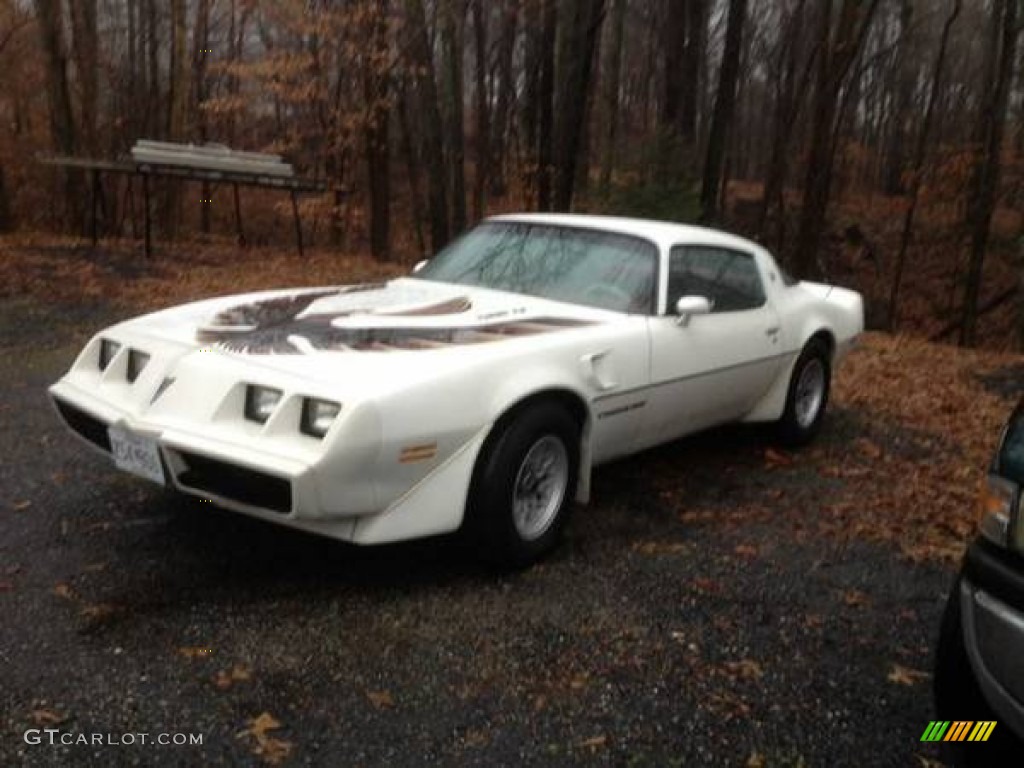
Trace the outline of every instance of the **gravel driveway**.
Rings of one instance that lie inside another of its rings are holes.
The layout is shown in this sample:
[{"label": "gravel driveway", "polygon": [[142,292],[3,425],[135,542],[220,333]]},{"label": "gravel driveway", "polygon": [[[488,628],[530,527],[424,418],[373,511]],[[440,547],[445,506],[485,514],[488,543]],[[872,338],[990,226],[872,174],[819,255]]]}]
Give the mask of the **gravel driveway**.
[{"label": "gravel driveway", "polygon": [[[914,765],[938,755],[917,741],[931,716],[929,671],[933,642],[951,573],[936,565],[914,565],[887,546],[819,534],[812,523],[839,485],[802,461],[779,468],[763,434],[746,428],[712,432],[603,468],[596,474],[593,505],[576,509],[566,543],[545,563],[521,574],[497,577],[471,564],[450,540],[365,550],[289,531],[173,495],[118,473],[67,435],[48,405],[44,389],[71,362],[81,340],[70,321],[94,328],[104,319],[102,306],[71,319],[61,311],[6,302],[0,313],[0,611],[0,765],[256,763],[347,765],[507,764],[724,765]],[[50,728],[68,736],[128,741],[124,734],[201,734],[202,745],[26,743],[24,732]],[[862,427],[857,413],[839,408],[827,423],[821,440],[838,450]]]}]

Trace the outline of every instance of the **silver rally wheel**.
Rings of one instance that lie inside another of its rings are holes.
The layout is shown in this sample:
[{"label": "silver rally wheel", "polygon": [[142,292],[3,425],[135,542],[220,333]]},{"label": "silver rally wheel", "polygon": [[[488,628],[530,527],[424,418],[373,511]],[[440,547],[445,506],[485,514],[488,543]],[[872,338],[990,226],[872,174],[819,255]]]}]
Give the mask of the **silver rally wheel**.
[{"label": "silver rally wheel", "polygon": [[567,406],[551,397],[526,403],[499,420],[481,451],[474,473],[467,505],[464,529],[466,540],[483,559],[502,569],[518,569],[537,561],[556,546],[565,528],[577,479],[579,462],[580,424]]},{"label": "silver rally wheel", "polygon": [[796,420],[799,426],[804,429],[810,428],[817,418],[825,398],[826,380],[826,374],[823,361],[819,358],[810,358],[800,371],[796,386],[794,408]]},{"label": "silver rally wheel", "polygon": [[565,445],[559,437],[549,434],[539,438],[527,451],[518,469],[514,483],[512,504],[513,522],[518,533],[524,540],[531,541],[540,538],[548,530],[555,519],[563,503],[569,482],[569,457]]},{"label": "silver rally wheel", "polygon": [[804,347],[793,366],[783,413],[777,424],[777,435],[783,444],[792,447],[798,447],[809,443],[816,435],[820,429],[829,399],[831,379],[831,350],[827,340],[813,336]]}]

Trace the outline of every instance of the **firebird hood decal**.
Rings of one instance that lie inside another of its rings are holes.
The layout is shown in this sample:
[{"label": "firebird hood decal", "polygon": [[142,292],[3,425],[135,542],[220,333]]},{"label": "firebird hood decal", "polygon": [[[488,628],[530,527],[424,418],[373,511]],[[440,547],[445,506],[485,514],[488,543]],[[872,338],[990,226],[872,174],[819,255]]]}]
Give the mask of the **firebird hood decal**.
[{"label": "firebird hood decal", "polygon": [[590,320],[528,315],[526,308],[467,317],[473,308],[473,301],[468,295],[410,303],[400,292],[390,292],[386,284],[366,284],[255,300],[220,311],[196,332],[196,341],[234,352],[256,354],[300,354],[321,351],[384,351],[437,349],[457,345],[485,343],[595,324]]}]

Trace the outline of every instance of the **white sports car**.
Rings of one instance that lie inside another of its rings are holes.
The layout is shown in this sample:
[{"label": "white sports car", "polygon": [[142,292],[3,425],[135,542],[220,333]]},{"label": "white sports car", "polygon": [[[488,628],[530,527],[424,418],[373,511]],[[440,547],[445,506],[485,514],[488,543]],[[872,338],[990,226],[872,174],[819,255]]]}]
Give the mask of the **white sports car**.
[{"label": "white sports car", "polygon": [[572,215],[517,215],[488,218],[408,276],[385,283],[275,291],[201,301],[118,323],[95,336],[50,393],[68,427],[129,472],[263,519],[365,545],[465,530],[495,562],[524,566],[554,546],[573,500],[587,502],[593,466],[725,422],[777,422],[780,436],[791,444],[805,443],[817,433],[826,407],[832,370],[863,328],[862,297],[849,290],[793,280],[754,242],[711,230],[661,222]]}]

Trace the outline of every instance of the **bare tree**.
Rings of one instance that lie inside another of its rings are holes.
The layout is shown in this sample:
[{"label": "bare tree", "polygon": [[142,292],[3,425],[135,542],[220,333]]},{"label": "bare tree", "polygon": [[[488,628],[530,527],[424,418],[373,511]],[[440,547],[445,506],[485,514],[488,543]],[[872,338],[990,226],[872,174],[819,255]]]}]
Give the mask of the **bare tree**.
[{"label": "bare tree", "polygon": [[913,226],[919,199],[925,159],[938,95],[940,91],[949,39],[951,31],[961,11],[961,0],[953,0],[943,28],[935,60],[927,104],[919,131],[913,162],[909,200],[904,217],[903,227],[890,291],[889,302],[888,323],[890,330],[895,330],[898,325],[899,297],[905,268],[906,255],[912,238]]},{"label": "bare tree", "polygon": [[452,211],[452,231],[457,234],[465,229],[467,216],[466,207],[464,110],[463,45],[465,18],[465,0],[444,0],[441,10],[442,67],[444,111],[448,124],[446,135],[448,139],[448,154],[447,161],[450,167]]},{"label": "bare tree", "polygon": [[391,151],[390,140],[390,75],[388,71],[390,48],[388,21],[388,0],[377,0],[373,18],[370,24],[369,53],[364,70],[364,93],[368,113],[364,132],[370,200],[370,242],[372,256],[384,262],[390,258],[390,217],[391,213],[390,164]]},{"label": "bare tree", "polygon": [[477,221],[484,216],[487,181],[492,162],[490,155],[490,113],[488,83],[488,15],[483,0],[472,0],[472,11],[474,35],[476,156],[473,198],[473,216]]},{"label": "bare tree", "polygon": [[610,29],[610,40],[607,49],[606,71],[604,79],[604,109],[605,131],[600,173],[600,182],[605,191],[609,187],[615,162],[615,156],[619,127],[619,113],[625,18],[627,0],[613,0]]},{"label": "bare tree", "polygon": [[735,106],[736,92],[740,61],[740,51],[746,14],[746,0],[730,0],[726,36],[704,168],[701,195],[701,220],[706,222],[715,221],[718,217],[719,184],[721,180],[727,143]]},{"label": "bare tree", "polygon": [[604,14],[603,0],[571,0],[565,5],[566,21],[562,28],[559,55],[559,85],[557,101],[556,145],[558,150],[554,165],[555,179],[553,206],[555,210],[566,211],[571,209],[587,108],[591,85],[594,58]]},{"label": "bare tree", "polygon": [[799,276],[808,276],[818,271],[818,247],[825,222],[833,174],[835,122],[838,114],[839,97],[848,72],[859,54],[880,0],[842,0],[837,18],[833,18],[834,0],[822,0],[819,10],[818,63],[813,102],[811,138],[803,196],[803,203],[793,266]]},{"label": "bare tree", "polygon": [[[67,70],[68,62],[63,30],[64,26],[60,0],[35,0],[41,41],[46,63],[46,77],[51,139],[57,152],[66,155],[73,155],[76,148],[76,133]],[[65,209],[73,220],[80,222],[82,209],[79,203],[81,186],[79,174],[73,171],[64,171]]]},{"label": "bare tree", "polygon": [[446,176],[443,146],[443,130],[434,71],[429,34],[422,0],[404,0],[408,20],[409,52],[415,74],[416,110],[421,117],[420,132],[422,136],[424,161],[427,167],[428,191],[428,205],[431,224],[431,247],[435,252],[447,244],[450,236]]},{"label": "bare tree", "polygon": [[982,108],[983,142],[975,161],[974,186],[978,194],[969,207],[971,219],[971,248],[965,287],[959,343],[963,346],[973,346],[976,342],[976,329],[983,268],[1000,175],[1000,158],[1018,35],[1017,22],[1018,0],[997,0],[993,7],[1001,32],[995,79]]}]

